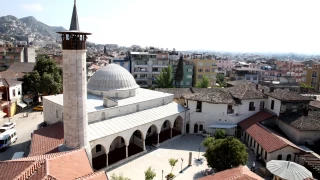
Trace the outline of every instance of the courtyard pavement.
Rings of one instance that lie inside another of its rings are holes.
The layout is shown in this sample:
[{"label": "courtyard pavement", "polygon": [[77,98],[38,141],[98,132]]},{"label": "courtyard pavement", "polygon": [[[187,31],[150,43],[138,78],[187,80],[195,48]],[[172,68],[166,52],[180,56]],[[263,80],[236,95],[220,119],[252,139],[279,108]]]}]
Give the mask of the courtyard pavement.
[{"label": "courtyard pavement", "polygon": [[[122,173],[126,177],[130,178],[132,180],[144,180],[144,171],[150,166],[155,170],[156,176],[153,180],[162,180],[162,169],[163,171],[163,179],[165,180],[165,176],[171,172],[171,167],[168,161],[171,157],[179,160],[173,170],[173,174],[176,175],[175,180],[186,180],[197,179],[204,176],[203,170],[208,169],[207,163],[203,155],[205,151],[205,147],[201,146],[200,145],[204,138],[204,137],[196,135],[186,135],[179,138],[166,142],[156,149],[121,166],[112,170],[107,172],[109,179],[113,173],[118,174]],[[189,152],[192,152],[192,166],[188,167]],[[182,165],[183,173],[179,173],[181,169],[181,158],[183,158],[183,163]],[[198,161],[198,154],[200,158],[200,161]],[[199,146],[200,148],[200,156],[199,153]]]}]

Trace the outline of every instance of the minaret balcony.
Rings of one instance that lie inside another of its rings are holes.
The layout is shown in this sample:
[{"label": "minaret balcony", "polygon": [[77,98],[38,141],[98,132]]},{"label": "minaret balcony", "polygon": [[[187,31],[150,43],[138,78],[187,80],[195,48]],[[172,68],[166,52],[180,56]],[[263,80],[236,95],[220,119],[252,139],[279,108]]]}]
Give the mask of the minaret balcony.
[{"label": "minaret balcony", "polygon": [[85,50],[86,48],[86,41],[75,41],[69,40],[65,40],[63,41],[62,42],[62,49],[67,50]]}]

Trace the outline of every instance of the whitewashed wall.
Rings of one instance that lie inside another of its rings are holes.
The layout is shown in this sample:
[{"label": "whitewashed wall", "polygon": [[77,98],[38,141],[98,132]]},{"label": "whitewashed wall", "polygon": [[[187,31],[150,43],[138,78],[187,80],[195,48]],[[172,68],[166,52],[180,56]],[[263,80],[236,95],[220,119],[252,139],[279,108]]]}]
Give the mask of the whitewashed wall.
[{"label": "whitewashed wall", "polygon": [[[18,103],[19,102],[20,102],[22,98],[22,85],[20,84],[18,84],[14,86],[10,86],[9,89],[9,94],[10,92],[9,96],[11,100],[12,100],[16,99]],[[15,95],[14,97],[13,91],[15,91]],[[19,91],[20,89],[20,93],[19,95]]]},{"label": "whitewashed wall", "polygon": [[[281,101],[276,99],[269,96],[267,100],[267,102],[265,108],[277,114],[278,117],[280,113],[281,104]],[[274,101],[274,108],[272,111],[271,107],[271,103],[273,99]]]},{"label": "whitewashed wall", "polygon": [[50,125],[63,120],[63,106],[60,105],[47,99],[44,96],[43,101],[43,110],[44,120],[47,124],[51,124]]}]

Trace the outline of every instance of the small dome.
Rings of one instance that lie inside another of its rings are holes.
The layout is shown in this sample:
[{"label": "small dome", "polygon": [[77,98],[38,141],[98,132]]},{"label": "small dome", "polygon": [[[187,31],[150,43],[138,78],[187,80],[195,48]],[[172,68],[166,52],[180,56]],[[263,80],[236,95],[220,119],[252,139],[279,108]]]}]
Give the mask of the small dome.
[{"label": "small dome", "polygon": [[90,79],[87,85],[88,89],[93,90],[100,91],[121,90],[126,90],[138,88],[140,87],[137,85],[135,80],[128,70],[116,64],[109,64],[101,68],[95,73],[93,75]]}]

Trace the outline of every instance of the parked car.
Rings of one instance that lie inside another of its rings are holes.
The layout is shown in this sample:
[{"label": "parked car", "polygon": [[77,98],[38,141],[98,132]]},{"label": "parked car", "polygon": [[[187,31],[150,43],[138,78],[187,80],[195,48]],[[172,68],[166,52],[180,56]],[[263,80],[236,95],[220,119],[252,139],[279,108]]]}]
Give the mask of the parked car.
[{"label": "parked car", "polygon": [[43,105],[39,105],[35,107],[32,109],[35,111],[43,111]]},{"label": "parked car", "polygon": [[16,142],[18,137],[15,129],[11,129],[4,132],[5,133],[0,134],[0,148],[1,152],[3,149],[3,151],[7,149],[11,144]]},{"label": "parked car", "polygon": [[4,123],[5,124],[1,127],[3,128],[8,129],[13,129],[15,127],[16,123],[12,122],[8,122]]},{"label": "parked car", "polygon": [[8,129],[6,128],[0,128],[0,134],[6,131]]}]

